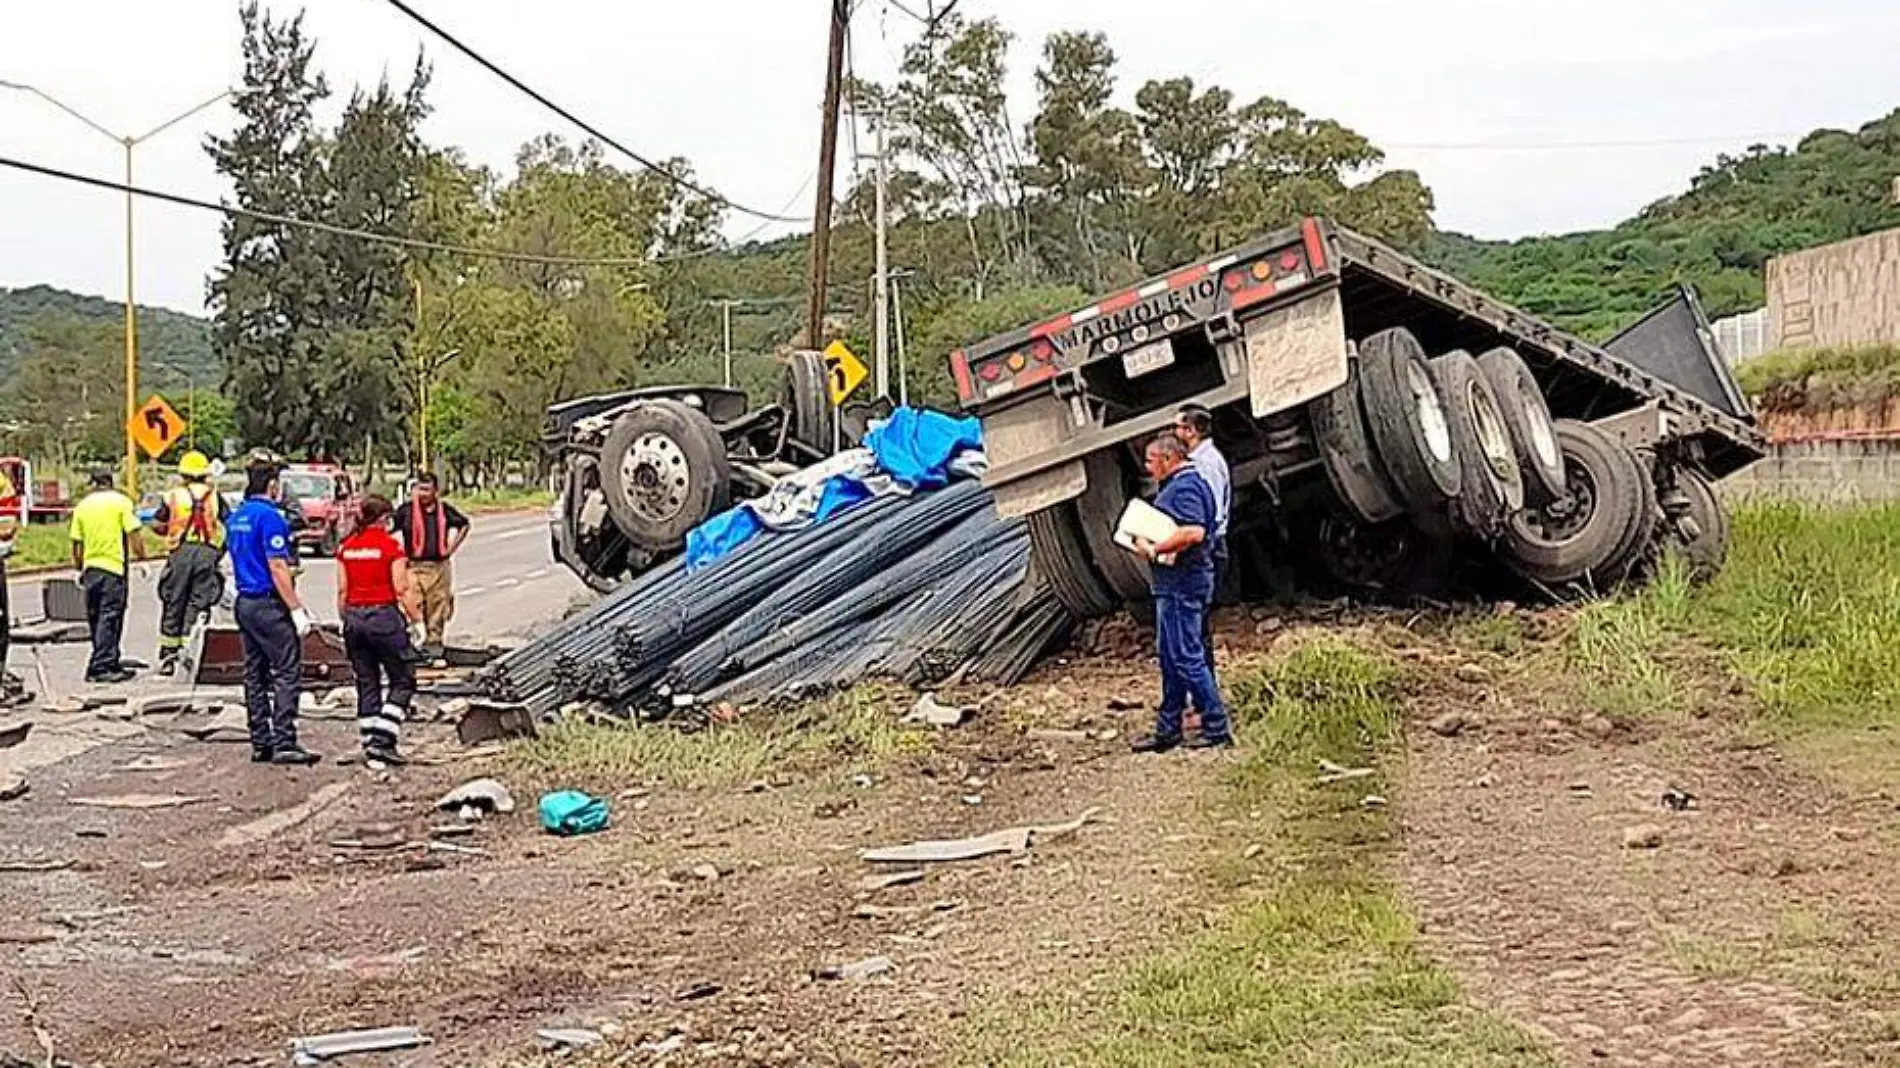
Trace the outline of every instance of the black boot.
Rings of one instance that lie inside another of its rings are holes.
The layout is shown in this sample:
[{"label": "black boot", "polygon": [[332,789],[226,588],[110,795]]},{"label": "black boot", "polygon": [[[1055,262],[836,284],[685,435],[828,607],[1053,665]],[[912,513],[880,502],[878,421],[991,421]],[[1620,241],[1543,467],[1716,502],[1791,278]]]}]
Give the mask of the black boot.
[{"label": "black boot", "polygon": [[275,751],[273,747],[261,745],[253,745],[251,759],[253,763],[272,763]]},{"label": "black boot", "polygon": [[321,755],[305,750],[294,742],[288,746],[276,748],[271,758],[271,764],[282,766],[313,766],[321,761]]},{"label": "black boot", "polygon": [[1156,754],[1168,752],[1180,746],[1183,740],[1180,735],[1161,735],[1151,734],[1140,737],[1130,744],[1130,749],[1135,753],[1152,753]]}]

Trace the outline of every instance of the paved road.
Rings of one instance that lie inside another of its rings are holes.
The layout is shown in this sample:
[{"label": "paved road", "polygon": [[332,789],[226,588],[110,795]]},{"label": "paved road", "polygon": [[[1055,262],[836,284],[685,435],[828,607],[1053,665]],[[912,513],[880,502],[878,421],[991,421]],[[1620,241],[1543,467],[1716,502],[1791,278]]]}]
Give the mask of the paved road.
[{"label": "paved road", "polygon": [[[539,512],[475,516],[474,530],[454,564],[459,607],[449,635],[451,642],[482,642],[525,630],[557,616],[586,587],[551,559],[545,516]],[[159,610],[156,588],[159,565],[149,564],[135,569],[123,648],[126,657],[155,662]],[[60,697],[82,691],[85,645],[41,646],[52,687]],[[334,564],[329,560],[306,559],[298,587],[319,619],[334,619]],[[10,584],[11,603],[17,616],[35,617],[41,603],[40,579],[24,578]],[[29,649],[15,644],[9,667],[38,690],[34,663]],[[163,680],[142,679],[131,684],[135,692],[162,686]]]}]

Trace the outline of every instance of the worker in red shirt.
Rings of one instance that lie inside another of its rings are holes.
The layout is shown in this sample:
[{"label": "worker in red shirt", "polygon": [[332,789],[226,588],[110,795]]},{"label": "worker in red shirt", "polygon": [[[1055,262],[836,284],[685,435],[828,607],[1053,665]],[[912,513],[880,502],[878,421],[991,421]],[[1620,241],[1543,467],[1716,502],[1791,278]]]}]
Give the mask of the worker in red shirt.
[{"label": "worker in red shirt", "polygon": [[397,747],[416,687],[415,659],[423,635],[422,610],[404,549],[391,532],[392,505],[381,495],[369,495],[362,500],[358,529],[339,547],[337,603],[357,689],[359,730],[367,760],[372,764],[399,765],[407,763]]}]

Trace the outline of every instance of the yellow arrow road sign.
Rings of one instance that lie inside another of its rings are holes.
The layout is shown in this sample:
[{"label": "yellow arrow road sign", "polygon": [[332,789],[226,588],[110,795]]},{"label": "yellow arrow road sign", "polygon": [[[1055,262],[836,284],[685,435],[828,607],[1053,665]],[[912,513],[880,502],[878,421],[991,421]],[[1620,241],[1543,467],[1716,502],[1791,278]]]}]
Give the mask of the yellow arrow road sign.
[{"label": "yellow arrow road sign", "polygon": [[824,351],[822,355],[826,368],[828,393],[833,406],[840,406],[869,376],[869,368],[841,341],[834,341]]},{"label": "yellow arrow road sign", "polygon": [[135,414],[128,428],[133,439],[150,458],[156,460],[185,434],[187,423],[161,396],[154,394]]}]

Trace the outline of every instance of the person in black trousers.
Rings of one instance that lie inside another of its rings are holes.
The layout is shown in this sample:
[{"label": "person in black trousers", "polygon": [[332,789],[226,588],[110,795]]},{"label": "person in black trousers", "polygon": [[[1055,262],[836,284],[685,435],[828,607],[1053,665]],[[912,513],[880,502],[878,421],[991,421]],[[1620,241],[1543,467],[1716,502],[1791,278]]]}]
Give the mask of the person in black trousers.
[{"label": "person in black trousers", "polygon": [[357,691],[359,729],[366,758],[371,764],[400,765],[408,763],[397,748],[416,688],[415,662],[424,631],[421,600],[410,576],[405,551],[389,530],[393,506],[381,495],[368,495],[361,503],[358,529],[338,548],[337,603]]},{"label": "person in black trousers", "polygon": [[[13,550],[17,528],[16,517],[11,512],[0,516],[0,710],[30,703],[35,699],[18,677],[6,669],[10,643],[10,608],[7,584],[7,560]],[[8,500],[11,505],[17,507],[19,502],[5,472],[0,472],[0,500]]]},{"label": "person in black trousers", "polygon": [[128,571],[131,558],[145,559],[145,550],[139,535],[141,524],[131,499],[113,487],[114,475],[110,470],[96,470],[91,477],[92,491],[74,507],[70,529],[73,566],[84,590],[92,647],[85,678],[88,683],[125,683],[135,676],[121,663],[121,645],[128,592]]},{"label": "person in black trousers", "polygon": [[247,468],[247,497],[226,522],[226,543],[237,594],[235,614],[245,655],[245,696],[254,762],[305,767],[319,762],[320,756],[305,749],[298,743],[296,721],[303,668],[302,639],[314,630],[314,621],[301,602],[292,578],[293,547],[288,523],[273,500],[278,491],[278,469],[274,463],[260,459]]}]

